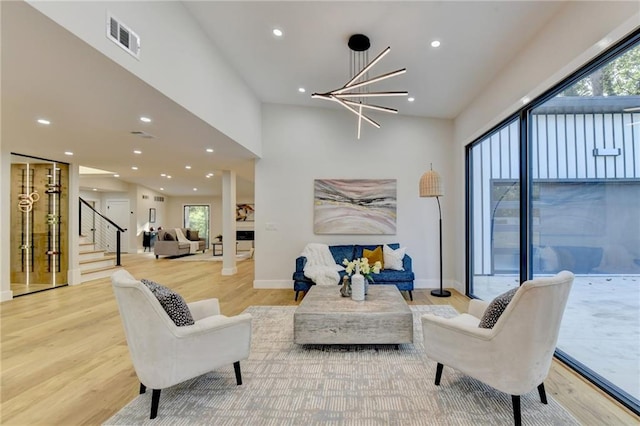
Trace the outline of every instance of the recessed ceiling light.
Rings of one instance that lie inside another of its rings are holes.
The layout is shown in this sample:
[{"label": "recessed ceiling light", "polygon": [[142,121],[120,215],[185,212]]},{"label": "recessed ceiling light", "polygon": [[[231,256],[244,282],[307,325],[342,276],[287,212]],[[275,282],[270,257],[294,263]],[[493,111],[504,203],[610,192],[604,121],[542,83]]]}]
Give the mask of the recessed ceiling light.
[{"label": "recessed ceiling light", "polygon": [[305,91],[307,90],[303,87],[299,87],[298,90],[298,92],[303,93],[307,92]]},{"label": "recessed ceiling light", "polygon": [[198,189],[197,188],[193,188],[193,191],[197,191]]},{"label": "recessed ceiling light", "polygon": [[272,31],[273,35],[277,37],[281,37],[283,36],[283,32],[282,30],[278,28],[274,28]]},{"label": "recessed ceiling light", "polygon": [[39,119],[36,121],[40,124],[46,125],[50,125],[50,121],[46,119]]},{"label": "recessed ceiling light", "polygon": [[215,152],[214,151],[214,149],[212,148],[208,148],[207,147],[206,152],[211,153]]},{"label": "recessed ceiling light", "polygon": [[191,166],[190,165],[186,165],[185,168],[186,169],[190,170],[191,168]]},{"label": "recessed ceiling light", "polygon": [[136,154],[140,154],[143,152],[139,150],[134,150],[133,153]]},{"label": "recessed ceiling light", "polygon": [[521,99],[522,104],[524,105],[530,102],[530,98],[527,96],[526,96]]},{"label": "recessed ceiling light", "polygon": [[170,175],[165,176],[168,178],[166,179],[170,179],[173,177]]},{"label": "recessed ceiling light", "polygon": [[206,178],[210,178],[214,176],[214,173],[208,173],[206,176]]},{"label": "recessed ceiling light", "polygon": [[138,170],[138,167],[136,166],[132,166],[131,169],[134,170]]},{"label": "recessed ceiling light", "polygon": [[164,188],[162,187],[159,189],[162,191],[164,191]]},{"label": "recessed ceiling light", "polygon": [[115,174],[112,176],[117,178],[121,176],[118,174]]},{"label": "recessed ceiling light", "polygon": [[74,155],[73,152],[69,151],[65,151],[64,154],[68,156],[72,156]]},{"label": "recessed ceiling light", "polygon": [[91,190],[96,191],[97,191],[97,188],[94,188]]},{"label": "recessed ceiling light", "polygon": [[435,48],[440,47],[441,43],[439,40],[434,40],[431,42],[431,46]]},{"label": "recessed ceiling light", "polygon": [[408,100],[408,102],[414,102],[415,100],[415,98],[414,97],[410,97],[406,100]]},{"label": "recessed ceiling light", "polygon": [[150,118],[143,116],[141,116],[140,119],[140,121],[147,123],[150,123],[152,120]]},{"label": "recessed ceiling light", "polygon": [[161,177],[165,177],[168,176],[164,173],[161,173],[160,175]]}]

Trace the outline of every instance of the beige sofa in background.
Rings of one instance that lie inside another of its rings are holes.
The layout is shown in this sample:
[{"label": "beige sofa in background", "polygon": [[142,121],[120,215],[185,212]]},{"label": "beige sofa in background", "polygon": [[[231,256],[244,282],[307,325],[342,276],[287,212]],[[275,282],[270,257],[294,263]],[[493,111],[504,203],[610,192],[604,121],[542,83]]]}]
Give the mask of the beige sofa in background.
[{"label": "beige sofa in background", "polygon": [[[186,243],[182,243],[178,241],[175,228],[158,230],[158,235],[154,245],[154,252],[156,259],[161,255],[168,256],[176,256],[188,254],[190,253],[190,244]],[[180,228],[184,236],[191,241],[199,241],[198,251],[202,250],[203,254],[206,249],[206,240],[203,238],[199,238],[198,231],[193,231],[187,228]]]}]

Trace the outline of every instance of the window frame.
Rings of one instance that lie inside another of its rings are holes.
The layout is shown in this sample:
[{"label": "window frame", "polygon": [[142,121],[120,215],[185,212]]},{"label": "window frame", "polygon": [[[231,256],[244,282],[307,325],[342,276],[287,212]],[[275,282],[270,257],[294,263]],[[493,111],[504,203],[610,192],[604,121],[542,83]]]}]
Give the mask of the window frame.
[{"label": "window frame", "polygon": [[[472,216],[473,208],[473,198],[471,182],[473,172],[472,149],[516,120],[519,125],[519,141],[520,217],[520,284],[533,276],[532,231],[532,210],[531,189],[533,184],[531,169],[531,134],[530,123],[533,110],[550,100],[566,89],[608,63],[632,47],[640,42],[640,26],[604,51],[507,117],[465,146],[465,234],[466,238],[465,257],[465,289],[467,297],[471,297],[471,287],[473,276],[473,245],[472,240],[474,233]],[[554,355],[599,388],[614,398],[637,415],[640,415],[640,403],[630,395],[596,373],[588,367],[557,348]]]}]

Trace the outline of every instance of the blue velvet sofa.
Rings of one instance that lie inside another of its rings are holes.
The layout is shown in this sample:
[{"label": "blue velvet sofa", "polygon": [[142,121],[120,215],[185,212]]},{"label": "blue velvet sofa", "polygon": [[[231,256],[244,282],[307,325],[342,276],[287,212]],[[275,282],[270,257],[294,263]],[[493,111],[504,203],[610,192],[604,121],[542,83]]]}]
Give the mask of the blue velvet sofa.
[{"label": "blue velvet sofa", "polygon": [[[400,271],[388,269],[381,270],[379,274],[372,274],[373,280],[373,285],[396,285],[400,291],[407,291],[411,301],[413,299],[412,292],[414,288],[414,280],[415,276],[412,270],[412,260],[410,256],[405,254],[403,261],[403,265],[404,271]],[[341,245],[329,246],[330,251],[337,264],[341,265],[344,259],[352,260],[363,257],[363,249],[373,250],[382,245]],[[301,256],[296,259],[296,268],[293,274],[295,297],[296,301],[300,292],[307,292],[315,282],[304,276],[304,267],[307,260],[305,256]],[[393,249],[397,249],[401,246],[397,244],[386,244]],[[341,280],[345,274],[344,270],[339,272]]]}]

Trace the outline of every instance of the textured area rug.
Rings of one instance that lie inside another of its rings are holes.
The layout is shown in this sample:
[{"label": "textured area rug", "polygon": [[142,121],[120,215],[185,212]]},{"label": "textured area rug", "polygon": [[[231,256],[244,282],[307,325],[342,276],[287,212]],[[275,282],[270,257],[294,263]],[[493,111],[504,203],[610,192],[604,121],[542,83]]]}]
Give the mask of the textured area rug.
[{"label": "textured area rug", "polygon": [[[111,425],[151,424],[156,425],[442,425],[513,425],[511,397],[446,367],[439,387],[434,385],[436,363],[426,357],[423,350],[420,314],[429,312],[448,317],[457,314],[450,306],[421,306],[410,306],[414,313],[414,344],[399,345],[399,350],[392,345],[297,345],[293,343],[293,313],[297,307],[251,307],[246,310],[253,315],[253,333],[250,359],[241,362],[243,385],[237,387],[232,365],[162,391],[157,419],[149,420],[151,392],[138,396],[104,424]],[[535,390],[521,398],[523,425],[579,425],[577,421],[548,395],[549,405],[542,405]]]}]

